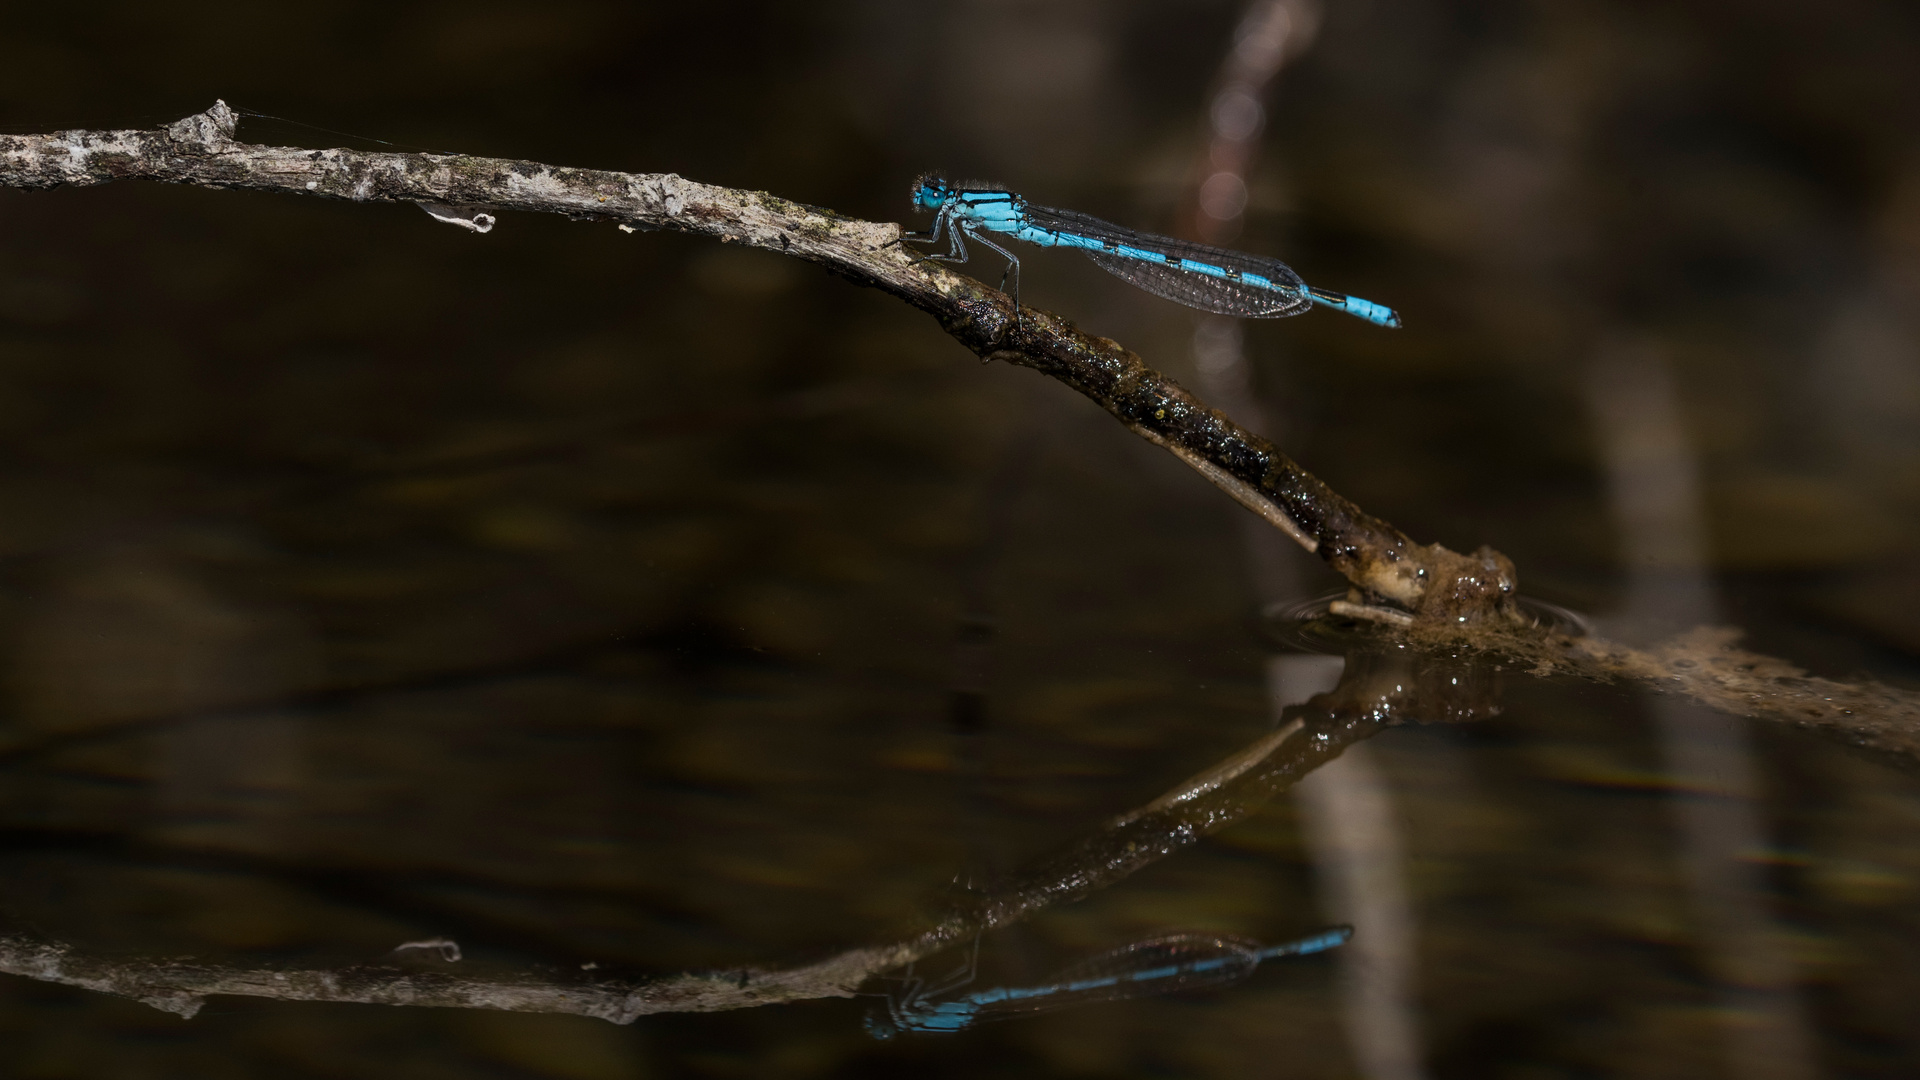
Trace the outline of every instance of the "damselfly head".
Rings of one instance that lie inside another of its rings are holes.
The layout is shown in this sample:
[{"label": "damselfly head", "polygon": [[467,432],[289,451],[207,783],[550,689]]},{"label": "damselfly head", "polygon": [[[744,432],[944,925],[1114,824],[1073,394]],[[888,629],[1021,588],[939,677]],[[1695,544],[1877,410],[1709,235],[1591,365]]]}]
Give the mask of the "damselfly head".
[{"label": "damselfly head", "polygon": [[910,198],[916,209],[928,211],[936,210],[955,194],[952,184],[939,172],[928,172],[916,179],[910,192]]}]

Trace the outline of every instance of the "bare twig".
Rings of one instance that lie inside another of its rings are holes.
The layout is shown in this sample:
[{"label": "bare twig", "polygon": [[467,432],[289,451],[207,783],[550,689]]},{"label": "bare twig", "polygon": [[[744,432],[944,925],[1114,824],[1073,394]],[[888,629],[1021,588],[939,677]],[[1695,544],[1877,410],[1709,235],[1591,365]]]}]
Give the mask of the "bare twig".
[{"label": "bare twig", "polygon": [[1243,429],[1113,341],[1089,336],[1056,316],[1030,310],[1017,320],[1010,298],[901,249],[899,226],[861,221],[769,195],[701,184],[670,174],[636,174],[556,167],[533,162],[436,154],[370,153],[260,146],[235,141],[237,115],[222,101],[206,112],[158,129],[0,136],[0,184],[35,189],[140,178],[218,188],[239,188],[353,200],[421,203],[437,216],[483,232],[482,218],[503,211],[528,211],[700,234],[811,260],[859,284],[878,288],[934,315],[951,336],[979,355],[1038,370],[1091,398],[1142,436],[1164,447],[1349,578],[1362,592],[1428,619],[1472,620],[1496,611],[1505,614],[1515,585],[1512,563],[1489,548],[1465,557],[1437,545],[1422,546],[1339,495],[1257,435]]}]

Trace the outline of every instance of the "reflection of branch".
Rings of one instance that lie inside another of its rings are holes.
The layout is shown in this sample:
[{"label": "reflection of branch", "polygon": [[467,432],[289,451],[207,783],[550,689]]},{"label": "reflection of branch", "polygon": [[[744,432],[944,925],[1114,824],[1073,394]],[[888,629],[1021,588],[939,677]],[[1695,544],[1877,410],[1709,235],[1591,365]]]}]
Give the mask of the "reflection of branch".
[{"label": "reflection of branch", "polygon": [[1429,707],[1416,697],[1416,680],[1392,673],[1367,676],[1363,667],[1337,691],[1290,711],[1290,723],[1135,811],[1119,816],[1102,829],[1040,860],[1005,884],[962,902],[915,935],[890,944],[853,949],[807,966],[779,970],[745,969],[649,981],[457,976],[442,971],[363,966],[340,969],[270,970],[181,961],[109,960],[22,935],[0,935],[0,972],[126,997],[191,1018],[208,995],[577,1014],[624,1023],[650,1013],[716,1011],[853,994],[866,979],[1049,907],[1084,897],[1241,819],[1351,744],[1401,719],[1410,707]]},{"label": "reflection of branch", "polygon": [[941,951],[958,942],[1105,888],[1247,816],[1352,744],[1400,722],[1468,722],[1497,712],[1499,670],[1470,654],[1484,650],[1524,659],[1536,673],[1659,681],[1726,711],[1815,726],[1920,763],[1919,709],[1911,695],[1808,678],[1777,661],[1731,649],[1725,633],[1697,632],[1653,650],[1639,651],[1599,642],[1535,636],[1480,637],[1465,659],[1450,659],[1446,650],[1404,650],[1352,655],[1337,689],[1286,711],[1286,725],[1095,832],[1031,864],[1010,881],[959,903],[918,933],[891,943],[853,949],[802,967],[691,974],[653,981],[457,976],[441,971],[369,966],[327,970],[270,970],[189,962],[103,959],[29,937],[0,935],[0,972],[126,997],[190,1017],[210,995],[577,1014],[624,1023],[652,1013],[716,1011],[851,995],[870,977]]},{"label": "reflection of branch", "polygon": [[651,982],[544,979],[530,976],[487,978],[382,966],[360,966],[336,969],[260,969],[185,961],[113,960],[84,955],[68,946],[17,934],[0,936],[0,972],[137,1000],[190,1019],[211,995],[227,995],[287,1000],[462,1008],[591,1016],[624,1024],[649,1013],[713,1011],[845,995],[872,973],[905,961],[882,949],[853,950],[816,965],[783,971],[752,971],[680,976]]},{"label": "reflection of branch", "polygon": [[501,1009],[511,1011],[575,1013],[626,1022],[637,1016],[620,987],[611,984],[574,986],[528,980],[480,980],[432,972],[366,967],[325,970],[263,970],[179,961],[109,960],[79,954],[67,946],[16,935],[0,936],[0,971],[129,998],[187,1017],[195,1015],[208,995],[218,994],[296,1000]]},{"label": "reflection of branch", "polygon": [[140,178],[218,188],[240,188],[353,200],[420,203],[441,220],[471,219],[480,211],[530,211],[705,235],[814,261],[860,284],[880,289],[936,316],[950,335],[981,356],[1027,367],[1061,381],[1100,404],[1135,432],[1166,449],[1330,564],[1369,594],[1434,617],[1474,616],[1499,607],[1514,588],[1511,564],[1489,548],[1470,558],[1433,545],[1423,547],[1334,492],[1266,441],[1240,427],[1112,341],[1088,336],[1058,317],[1030,310],[1017,320],[1010,298],[901,249],[897,225],[864,222],[768,195],[700,184],[669,174],[634,174],[555,167],[531,162],[435,154],[394,154],[256,146],[235,141],[237,115],[223,103],[162,129],[0,136],[0,184],[36,189]]}]

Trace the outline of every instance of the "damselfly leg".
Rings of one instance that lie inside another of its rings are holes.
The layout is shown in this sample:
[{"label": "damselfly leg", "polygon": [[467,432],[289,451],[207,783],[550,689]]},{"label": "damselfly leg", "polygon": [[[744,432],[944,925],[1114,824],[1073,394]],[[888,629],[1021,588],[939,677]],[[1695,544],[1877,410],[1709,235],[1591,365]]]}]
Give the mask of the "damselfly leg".
[{"label": "damselfly leg", "polygon": [[898,243],[902,241],[910,241],[916,243],[938,243],[943,229],[947,224],[948,214],[943,211],[935,216],[931,226],[927,232],[923,233],[913,230],[903,230],[900,235],[893,243]]},{"label": "damselfly leg", "polygon": [[1017,313],[1020,307],[1019,292],[1019,260],[1010,252],[975,232],[969,230],[970,237],[1007,258],[1008,266],[1004,271],[1000,287],[1001,291],[1005,292],[1008,276],[1012,277],[1014,284],[1013,295]]},{"label": "damselfly leg", "polygon": [[967,262],[968,254],[963,242],[960,228],[953,222],[949,211],[944,209],[937,214],[929,231],[923,236],[915,234],[903,233],[902,239],[919,243],[938,244],[943,228],[950,241],[950,250],[945,253],[926,253],[910,261],[910,266],[926,261],[943,261],[957,264]]}]

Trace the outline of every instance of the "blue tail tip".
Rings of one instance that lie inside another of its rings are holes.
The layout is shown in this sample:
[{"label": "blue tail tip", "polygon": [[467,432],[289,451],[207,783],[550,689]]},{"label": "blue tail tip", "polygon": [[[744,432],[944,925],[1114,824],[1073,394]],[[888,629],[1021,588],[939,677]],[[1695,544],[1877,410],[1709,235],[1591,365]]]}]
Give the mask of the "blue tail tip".
[{"label": "blue tail tip", "polygon": [[1402,324],[1399,314],[1391,308],[1355,297],[1348,297],[1343,309],[1379,326],[1390,328],[1400,328]]},{"label": "blue tail tip", "polygon": [[1400,328],[1402,324],[1399,314],[1391,308],[1357,297],[1312,288],[1309,293],[1313,300],[1364,319],[1376,325],[1388,328]]}]

